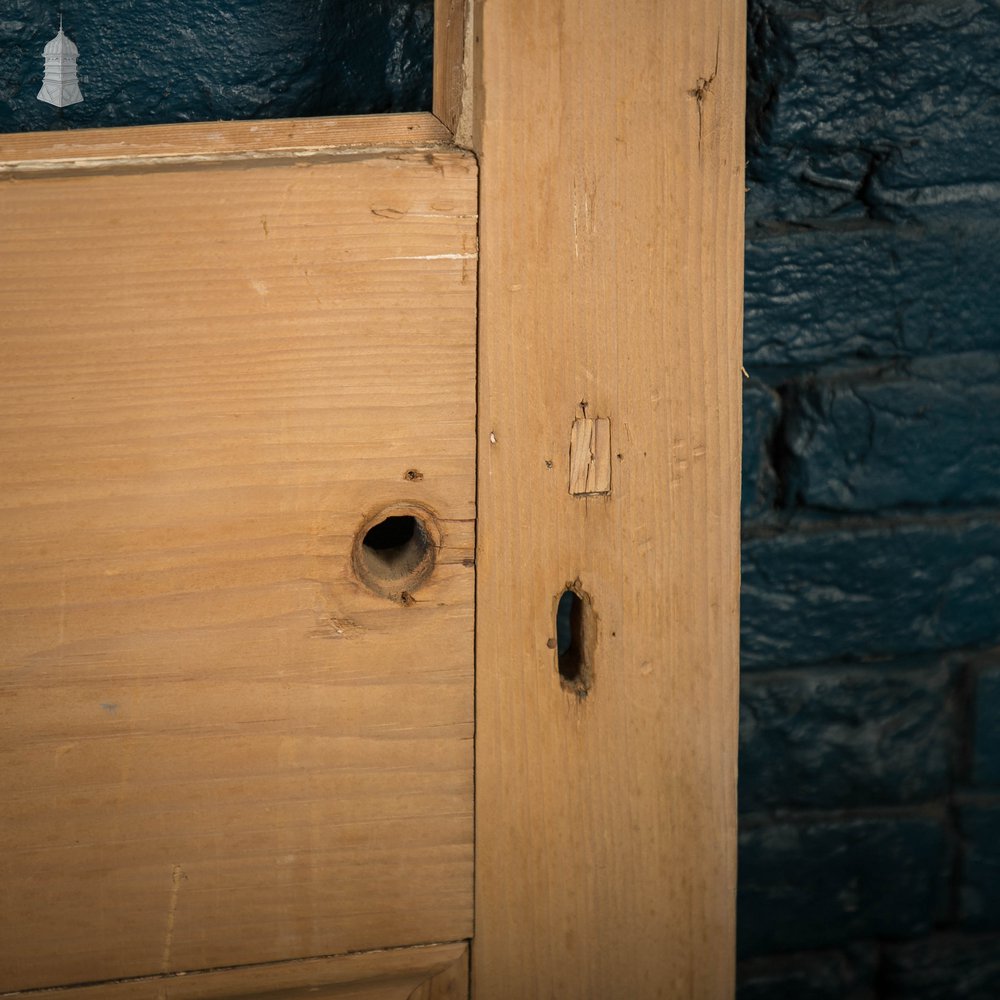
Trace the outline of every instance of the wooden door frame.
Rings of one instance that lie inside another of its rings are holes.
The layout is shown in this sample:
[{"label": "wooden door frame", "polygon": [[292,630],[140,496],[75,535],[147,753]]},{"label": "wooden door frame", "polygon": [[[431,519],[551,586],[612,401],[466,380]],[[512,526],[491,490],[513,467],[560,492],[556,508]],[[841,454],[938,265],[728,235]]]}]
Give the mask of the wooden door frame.
[{"label": "wooden door frame", "polygon": [[[479,158],[480,206],[476,733],[476,916],[472,966],[475,998],[731,997],[735,978],[736,807],[745,59],[745,5],[739,0],[476,0],[462,72],[442,66],[442,120],[453,122]],[[556,606],[567,591],[578,607],[570,651],[560,664]],[[458,33],[453,23],[442,47],[452,53]]]},{"label": "wooden door frame", "polygon": [[[4,136],[0,153],[0,179],[85,170],[143,170],[189,162],[261,159],[321,160],[378,148],[470,147],[480,159],[479,379],[476,700],[476,927],[471,954],[475,998],[730,997],[734,984],[741,316],[745,9],[738,0],[628,0],[437,0],[433,114],[193,124]],[[585,669],[560,677],[554,608],[566,589],[578,594]]]}]

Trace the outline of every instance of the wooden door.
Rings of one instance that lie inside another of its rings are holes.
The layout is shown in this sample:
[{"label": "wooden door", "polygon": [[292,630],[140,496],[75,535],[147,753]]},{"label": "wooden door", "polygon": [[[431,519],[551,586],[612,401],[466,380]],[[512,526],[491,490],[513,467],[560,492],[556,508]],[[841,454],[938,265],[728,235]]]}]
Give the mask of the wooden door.
[{"label": "wooden door", "polygon": [[[472,929],[472,806],[476,164],[429,114],[392,120],[155,128],[70,136],[7,137],[0,203],[3,310],[0,314],[0,464],[3,468],[0,596],[3,823],[0,992],[154,976],[160,980],[122,995],[216,996],[202,976],[173,979],[172,974],[466,940]],[[461,943],[369,958],[362,972],[388,996],[404,996],[465,952]],[[342,962],[269,970],[268,987],[336,982]]]},{"label": "wooden door", "polygon": [[[734,977],[744,6],[734,0],[437,0],[435,114],[0,137],[0,554],[0,779],[6,816],[1,846],[0,991],[59,990],[88,1000],[373,997],[431,1000],[469,995],[481,1000],[598,1000],[731,997]],[[475,832],[473,828],[473,665],[475,659]],[[567,597],[574,610],[566,630],[556,611]]]}]

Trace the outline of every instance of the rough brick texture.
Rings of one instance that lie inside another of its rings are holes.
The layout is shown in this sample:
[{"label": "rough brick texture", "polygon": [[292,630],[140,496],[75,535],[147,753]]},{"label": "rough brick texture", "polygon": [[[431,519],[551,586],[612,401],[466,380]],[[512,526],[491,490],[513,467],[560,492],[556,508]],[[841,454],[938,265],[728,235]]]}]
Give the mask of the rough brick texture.
[{"label": "rough brick texture", "polygon": [[859,944],[835,951],[799,953],[789,957],[764,957],[746,960],[741,966],[737,986],[737,1000],[774,1000],[781,997],[790,1000],[868,1000],[873,997],[878,954],[872,944]]},{"label": "rough brick texture", "polygon": [[882,203],[899,201],[902,192],[955,185],[987,185],[1000,180],[1000,91],[995,72],[1000,9],[992,0],[917,0],[903,4],[892,0],[776,0],[750,4],[755,86],[750,92],[751,142],[755,152],[749,176],[763,180],[759,206],[751,196],[751,215],[798,220],[848,216],[869,218]]},{"label": "rough brick texture", "polygon": [[875,521],[802,524],[799,528],[746,539],[743,550],[742,652],[744,670],[771,669],[787,665],[821,662],[840,656],[858,659],[987,643],[1000,640],[1000,601],[996,587],[1000,576],[1000,518],[935,517]]},{"label": "rough brick texture", "polygon": [[982,788],[993,788],[1000,794],[1000,656],[994,656],[975,662],[972,667],[972,728],[971,779],[974,784]]},{"label": "rough brick texture", "polygon": [[798,386],[790,404],[783,443],[788,453],[788,485],[801,505],[832,510],[867,511],[912,505],[990,504],[1000,501],[1000,353],[972,353],[942,358],[914,360],[821,379],[811,377]]},{"label": "rough brick texture", "polygon": [[1000,350],[1000,300],[995,279],[1000,272],[1000,224],[997,220],[1000,191],[996,203],[989,203],[977,218],[923,225],[892,225],[880,222],[832,226],[828,229],[793,229],[783,225],[776,231],[750,228],[745,257],[745,365],[753,377],[777,366],[798,370],[829,363],[915,357],[923,353]]},{"label": "rough brick texture", "polygon": [[962,922],[965,926],[979,930],[992,929],[1000,930],[1000,795],[989,799],[973,798],[963,800],[959,807],[959,827],[964,847],[960,901]]},{"label": "rough brick texture", "polygon": [[742,816],[739,920],[741,1000],[780,998],[1000,998],[1000,937],[1000,907],[1000,651],[982,651],[1000,641],[1000,152],[1000,0],[750,0],[748,44],[748,174],[745,328],[744,521],[740,807]]},{"label": "rough brick texture", "polygon": [[944,820],[919,816],[889,817],[769,824],[745,829],[740,833],[739,950],[742,955],[830,946],[870,937],[902,938],[929,931],[945,905],[950,858]]},{"label": "rough brick texture", "polygon": [[950,776],[950,704],[951,672],[945,664],[913,668],[908,664],[880,664],[877,668],[833,667],[753,675],[743,683],[740,722],[740,809],[746,811],[774,808],[842,808],[923,802],[946,795]]},{"label": "rough brick texture", "polygon": [[[62,6],[40,0],[5,0],[0,7],[0,131],[51,129],[227,119],[266,118],[427,109],[430,105],[433,16],[433,0],[328,0],[291,4],[284,0],[133,0],[129,3],[83,0]],[[57,30],[59,9],[65,11],[65,31],[78,47],[83,103],[59,110],[36,99],[43,71],[42,49]]]},{"label": "rough brick texture", "polygon": [[951,935],[942,936],[885,949],[881,974],[882,996],[887,1000],[996,1000],[1000,995],[1000,936],[971,937]]}]

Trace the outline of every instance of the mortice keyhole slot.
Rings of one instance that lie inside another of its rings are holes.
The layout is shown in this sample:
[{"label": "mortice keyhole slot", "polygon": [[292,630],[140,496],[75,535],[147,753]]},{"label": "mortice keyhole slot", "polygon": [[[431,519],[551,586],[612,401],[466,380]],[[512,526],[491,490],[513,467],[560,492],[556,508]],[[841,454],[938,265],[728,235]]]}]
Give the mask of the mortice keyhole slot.
[{"label": "mortice keyhole slot", "polygon": [[592,637],[587,633],[592,624],[588,597],[572,587],[567,587],[558,598],[555,620],[557,664],[562,686],[582,697],[587,695],[591,682],[590,646]]}]

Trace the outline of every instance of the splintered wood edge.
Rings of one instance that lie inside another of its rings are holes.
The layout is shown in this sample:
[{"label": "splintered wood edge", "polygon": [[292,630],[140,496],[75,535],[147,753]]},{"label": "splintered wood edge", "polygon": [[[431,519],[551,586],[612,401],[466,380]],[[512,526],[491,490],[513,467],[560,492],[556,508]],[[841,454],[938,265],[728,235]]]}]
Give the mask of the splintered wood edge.
[{"label": "splintered wood edge", "polygon": [[575,419],[571,432],[570,459],[570,494],[577,496],[607,495],[611,490],[611,465],[610,420],[606,418],[584,418]]},{"label": "splintered wood edge", "polygon": [[280,156],[298,159],[450,146],[453,134],[431,112],[422,113],[160,125],[55,132],[0,134],[0,177],[18,177],[78,170],[129,167],[148,168],[163,165],[250,160]]}]

